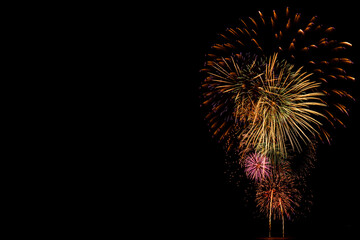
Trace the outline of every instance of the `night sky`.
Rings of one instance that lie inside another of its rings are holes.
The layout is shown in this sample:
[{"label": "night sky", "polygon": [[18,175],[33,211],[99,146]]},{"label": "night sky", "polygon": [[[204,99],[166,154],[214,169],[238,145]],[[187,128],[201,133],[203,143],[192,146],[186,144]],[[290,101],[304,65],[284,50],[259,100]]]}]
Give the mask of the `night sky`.
[{"label": "night sky", "polygon": [[[317,153],[317,162],[309,180],[309,186],[314,194],[312,211],[304,218],[292,222],[286,221],[285,226],[286,235],[303,239],[311,239],[313,235],[321,239],[329,239],[335,237],[346,239],[356,236],[360,225],[359,188],[359,158],[360,86],[360,75],[357,69],[360,63],[359,54],[360,44],[358,30],[359,21],[357,7],[345,1],[334,2],[324,1],[294,1],[298,3],[288,4],[293,1],[279,1],[275,4],[253,1],[244,5],[244,1],[213,1],[189,7],[179,7],[179,12],[174,16],[168,16],[174,20],[168,38],[175,39],[179,47],[171,53],[180,60],[173,69],[178,73],[176,77],[179,100],[180,111],[172,111],[167,124],[172,139],[179,138],[174,144],[172,155],[177,163],[169,163],[171,170],[169,174],[169,191],[173,193],[170,198],[176,201],[169,207],[169,213],[165,214],[171,223],[165,224],[175,234],[202,238],[211,237],[215,239],[248,239],[267,236],[268,224],[266,217],[253,217],[254,208],[244,202],[243,192],[227,182],[224,173],[225,153],[208,131],[200,105],[198,88],[203,75],[198,71],[203,65],[204,57],[212,43],[216,40],[216,34],[223,31],[230,25],[237,23],[239,17],[256,16],[258,9],[267,15],[274,9],[281,12],[289,5],[291,13],[300,12],[305,16],[311,17],[317,15],[322,24],[336,27],[337,38],[342,41],[347,41],[353,43],[351,60],[356,63],[352,66],[357,79],[351,93],[358,101],[350,106],[350,117],[346,122],[347,128],[337,128],[331,145],[320,144]],[[281,236],[281,221],[273,221],[273,236]],[[180,124],[179,128],[173,125]],[[172,119],[178,119],[172,123]]]}]

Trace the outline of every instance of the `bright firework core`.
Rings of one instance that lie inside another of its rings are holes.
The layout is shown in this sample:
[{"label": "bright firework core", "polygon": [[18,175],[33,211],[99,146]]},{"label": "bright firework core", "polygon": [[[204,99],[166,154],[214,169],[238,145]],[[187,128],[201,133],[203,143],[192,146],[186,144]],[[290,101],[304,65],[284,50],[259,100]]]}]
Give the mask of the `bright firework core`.
[{"label": "bright firework core", "polygon": [[271,166],[268,158],[257,153],[252,153],[246,158],[245,163],[245,170],[247,177],[258,182],[269,176]]}]

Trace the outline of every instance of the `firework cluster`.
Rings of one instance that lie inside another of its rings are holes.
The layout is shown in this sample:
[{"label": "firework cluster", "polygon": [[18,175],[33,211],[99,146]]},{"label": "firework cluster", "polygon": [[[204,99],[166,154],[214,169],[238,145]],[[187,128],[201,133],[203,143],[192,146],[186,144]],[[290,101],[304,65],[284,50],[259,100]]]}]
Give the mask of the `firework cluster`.
[{"label": "firework cluster", "polygon": [[343,118],[348,116],[347,104],[354,99],[344,87],[356,79],[349,74],[349,67],[354,63],[346,57],[352,43],[333,39],[334,27],[326,27],[319,23],[317,16],[305,19],[299,13],[291,14],[288,8],[280,14],[275,11],[268,17],[259,12],[257,16],[241,20],[239,24],[228,29],[219,35],[219,41],[213,45],[202,70],[206,74],[201,87],[202,93],[202,105],[207,112],[205,119],[213,136],[221,143],[228,154],[236,157],[236,171],[232,171],[232,176],[243,173],[256,188],[255,199],[258,210],[268,216],[271,229],[271,219],[289,219],[300,211],[305,195],[306,178],[314,165],[317,142],[331,142],[331,132],[337,125],[344,126]]}]

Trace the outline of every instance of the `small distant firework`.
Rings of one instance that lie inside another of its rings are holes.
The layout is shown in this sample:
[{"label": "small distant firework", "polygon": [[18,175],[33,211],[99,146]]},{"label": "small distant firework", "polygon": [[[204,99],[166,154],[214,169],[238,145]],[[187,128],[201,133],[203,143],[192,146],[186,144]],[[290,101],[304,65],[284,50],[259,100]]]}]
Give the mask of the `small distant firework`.
[{"label": "small distant firework", "polygon": [[299,205],[299,202],[301,198],[299,191],[295,188],[295,180],[292,176],[288,175],[278,174],[274,174],[269,178],[263,180],[257,187],[256,197],[255,201],[260,211],[269,216],[271,207],[272,218],[277,219],[281,219],[283,215],[290,219],[292,214],[296,214],[296,209]]},{"label": "small distant firework", "polygon": [[255,201],[259,210],[264,214],[268,216],[269,220],[269,236],[271,236],[271,223],[272,219],[282,219],[282,224],[283,236],[284,238],[284,228],[285,216],[289,219],[296,213],[296,208],[299,207],[299,203],[301,199],[300,193],[295,186],[294,178],[290,175],[280,174],[273,174],[272,176],[259,183],[256,190],[256,196]]},{"label": "small distant firework", "polygon": [[257,153],[251,153],[245,160],[245,172],[248,178],[249,178],[258,182],[262,181],[263,179],[268,177],[270,173],[271,166],[268,158],[267,157]]}]

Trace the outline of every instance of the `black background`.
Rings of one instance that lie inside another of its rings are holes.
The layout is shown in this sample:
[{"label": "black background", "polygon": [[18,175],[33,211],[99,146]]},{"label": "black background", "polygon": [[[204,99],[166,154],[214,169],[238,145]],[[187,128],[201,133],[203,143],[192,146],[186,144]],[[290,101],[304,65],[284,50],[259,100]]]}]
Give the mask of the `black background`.
[{"label": "black background", "polygon": [[[19,199],[28,201],[28,205],[19,204],[31,211],[23,221],[34,223],[33,216],[38,216],[38,208],[31,203],[31,198],[45,210],[42,220],[52,227],[60,227],[58,233],[70,228],[77,229],[84,224],[89,234],[102,225],[119,233],[124,221],[135,226],[130,233],[154,233],[154,237],[162,235],[167,239],[184,238],[248,239],[267,236],[267,219],[253,217],[254,209],[244,203],[243,193],[227,183],[224,174],[225,153],[208,132],[200,107],[199,87],[202,80],[201,69],[210,46],[216,41],[218,33],[237,23],[239,18],[257,15],[258,10],[269,15],[273,9],[283,12],[288,5],[292,13],[299,12],[309,17],[317,15],[322,23],[335,27],[342,41],[350,41],[353,45],[354,76],[359,78],[359,43],[357,5],[348,1],[333,2],[327,1],[191,1],[151,2],[119,7],[106,6],[103,11],[90,11],[82,6],[75,13],[77,21],[68,20],[68,16],[62,12],[57,18],[60,26],[67,20],[71,33],[64,26],[65,36],[52,24],[46,25],[48,18],[39,17],[39,21],[47,26],[38,30],[49,38],[49,29],[54,30],[55,45],[50,40],[44,51],[55,49],[65,55],[60,65],[61,80],[68,79],[65,89],[90,96],[80,97],[80,101],[69,101],[70,116],[56,111],[53,117],[59,124],[46,123],[48,115],[35,123],[45,128],[44,146],[33,141],[32,134],[28,134],[29,141],[37,145],[30,150],[42,152],[46,161],[34,163],[25,158],[28,165],[35,165],[36,172],[25,170],[37,178],[39,183],[21,181],[29,185],[30,193]],[[321,145],[318,150],[318,164],[313,172],[310,185],[314,195],[312,211],[307,217],[291,223],[286,222],[286,234],[301,239],[335,237],[346,239],[357,235],[357,229],[360,225],[358,200],[359,166],[359,80],[354,84],[353,95],[358,101],[352,106],[346,129],[338,127],[331,146]],[[94,69],[100,69],[95,81],[90,83],[86,78],[79,84],[78,92],[70,80],[74,75],[62,70],[69,68],[78,68],[82,60],[70,57],[74,52],[86,60],[84,64],[90,69],[79,69],[79,76],[86,72],[92,75]],[[80,120],[75,120],[76,115],[81,115],[88,103],[90,114]],[[273,234],[279,236],[282,230],[279,222],[274,222]],[[81,37],[79,41],[74,40],[87,26],[91,34]],[[65,137],[59,139],[60,144],[54,144],[47,135]],[[40,37],[42,41],[34,40],[42,49],[46,38]],[[115,69],[115,76],[106,76],[108,69]],[[48,226],[38,225],[32,231],[43,230]],[[134,67],[123,70],[123,61]],[[135,82],[134,87],[123,87],[127,82]],[[93,83],[96,91],[83,88]],[[53,154],[58,155],[59,161],[49,160]],[[97,89],[101,82],[106,82],[104,89]],[[67,99],[60,88],[60,100]],[[116,93],[111,93],[113,83],[122,85],[114,87]],[[96,52],[105,53],[106,57],[97,57]],[[24,126],[37,133],[37,127]],[[122,119],[129,119],[132,124],[122,123]],[[47,221],[55,216],[59,222]],[[123,141],[130,148],[123,150]],[[47,179],[56,178],[55,185]],[[39,187],[40,195],[32,189]],[[39,25],[30,23],[30,29]],[[101,68],[96,60],[106,66]],[[53,128],[62,133],[54,134]],[[85,24],[93,16],[93,22]],[[37,51],[36,47],[28,47],[33,51]],[[125,56],[126,50],[130,50],[129,56]],[[20,40],[28,41],[27,35]],[[83,11],[90,16],[82,16]],[[54,108],[50,103],[47,109]],[[78,155],[70,153],[73,149]],[[40,98],[39,102],[48,102]],[[54,151],[48,145],[58,149]],[[84,158],[84,152],[90,156]],[[94,129],[97,125],[99,134]],[[83,150],[80,145],[86,145]]]},{"label": "black background", "polygon": [[[303,16],[311,17],[317,15],[322,24],[336,27],[338,39],[353,43],[351,59],[355,62],[353,66],[355,77],[360,78],[357,68],[359,64],[359,36],[357,32],[359,22],[355,5],[347,1],[336,2],[322,1],[270,1],[264,3],[259,1],[210,1],[190,4],[179,3],[167,8],[155,22],[161,34],[157,41],[165,54],[155,66],[165,64],[166,70],[157,72],[164,78],[160,85],[169,90],[162,94],[157,101],[162,106],[158,123],[164,131],[159,148],[169,150],[157,152],[164,158],[158,181],[161,196],[156,209],[149,211],[162,219],[155,229],[171,232],[171,236],[197,237],[201,238],[214,237],[221,239],[248,239],[267,236],[267,218],[254,218],[254,209],[244,204],[242,193],[226,181],[224,170],[225,153],[209,133],[200,108],[199,90],[202,74],[198,72],[202,66],[210,46],[216,41],[217,33],[224,31],[228,26],[238,22],[239,17],[255,16],[259,10],[268,16],[274,10],[281,12],[289,5],[291,13],[301,12]],[[286,235],[300,239],[329,239],[333,238],[346,239],[356,236],[359,223],[358,187],[359,181],[359,159],[358,151],[360,130],[359,129],[359,80],[354,85],[352,93],[357,100],[350,108],[350,117],[346,122],[347,128],[337,128],[331,145],[320,145],[317,154],[317,164],[311,176],[309,185],[314,195],[312,211],[305,218],[285,223]],[[273,235],[281,236],[281,223],[274,221]]]}]

